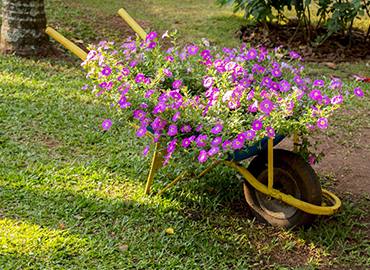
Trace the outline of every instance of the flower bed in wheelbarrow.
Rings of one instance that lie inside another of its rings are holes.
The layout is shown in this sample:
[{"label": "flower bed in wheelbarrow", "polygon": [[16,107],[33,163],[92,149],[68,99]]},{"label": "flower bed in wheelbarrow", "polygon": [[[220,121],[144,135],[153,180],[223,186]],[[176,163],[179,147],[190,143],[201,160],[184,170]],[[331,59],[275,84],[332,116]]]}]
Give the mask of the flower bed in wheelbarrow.
[{"label": "flower bed in wheelbarrow", "polygon": [[[159,46],[156,32],[150,32],[145,39],[128,40],[119,46],[106,42],[91,47],[83,66],[94,83],[93,94],[104,100],[117,115],[116,119],[106,119],[101,126],[106,130],[120,118],[122,122],[137,126],[137,136],[142,137],[149,132],[152,136],[152,141],[142,149],[142,154],[155,153],[162,156],[161,166],[181,165],[186,170],[192,170],[219,162],[224,162],[240,171],[246,179],[244,186],[246,199],[252,210],[259,218],[274,225],[288,227],[311,223],[316,214],[331,214],[339,209],[338,199],[322,189],[315,173],[309,164],[319,160],[323,152],[311,152],[307,138],[319,129],[326,129],[329,122],[328,118],[346,99],[363,95],[360,88],[350,89],[338,78],[329,77],[309,78],[300,56],[293,52],[285,52],[281,46],[269,52],[263,48],[254,49],[244,45],[239,48],[219,48],[210,46],[207,40],[191,45],[179,45],[175,33],[165,33],[162,38],[171,38],[173,47],[166,49]],[[297,153],[281,150],[272,151],[272,145],[295,133]],[[323,195],[333,199],[334,209],[321,206]],[[257,155],[246,170],[236,162]]]}]

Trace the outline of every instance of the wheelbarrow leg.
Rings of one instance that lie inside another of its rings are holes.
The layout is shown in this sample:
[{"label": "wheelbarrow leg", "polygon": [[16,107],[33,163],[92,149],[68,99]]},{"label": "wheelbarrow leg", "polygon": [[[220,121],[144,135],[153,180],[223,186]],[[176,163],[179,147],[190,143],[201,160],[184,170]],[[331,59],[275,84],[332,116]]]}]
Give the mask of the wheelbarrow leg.
[{"label": "wheelbarrow leg", "polygon": [[156,142],[155,149],[152,160],[151,165],[150,171],[148,176],[146,185],[145,190],[145,194],[148,195],[150,194],[150,189],[153,179],[155,171],[161,167],[162,167],[164,159],[158,152],[159,151],[160,145],[157,143]]}]

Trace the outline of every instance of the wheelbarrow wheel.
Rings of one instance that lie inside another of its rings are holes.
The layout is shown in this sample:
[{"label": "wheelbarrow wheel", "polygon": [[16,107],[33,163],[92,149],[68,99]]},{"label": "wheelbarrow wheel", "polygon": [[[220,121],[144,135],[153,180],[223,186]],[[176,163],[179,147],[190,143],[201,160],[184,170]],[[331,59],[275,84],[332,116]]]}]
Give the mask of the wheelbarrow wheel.
[{"label": "wheelbarrow wheel", "polygon": [[[278,149],[274,151],[273,163],[274,167],[274,181],[273,188],[306,202],[316,205],[321,205],[322,197],[321,185],[316,174],[310,165],[299,155],[289,151]],[[281,200],[275,199],[260,192],[251,186],[247,180],[244,181],[244,192],[246,200],[250,207],[254,215],[264,222],[275,226],[289,228],[294,227],[307,226],[315,220],[316,216],[307,213],[283,202]],[[253,159],[248,168],[249,172],[258,180],[267,186],[268,181],[267,150]]]}]

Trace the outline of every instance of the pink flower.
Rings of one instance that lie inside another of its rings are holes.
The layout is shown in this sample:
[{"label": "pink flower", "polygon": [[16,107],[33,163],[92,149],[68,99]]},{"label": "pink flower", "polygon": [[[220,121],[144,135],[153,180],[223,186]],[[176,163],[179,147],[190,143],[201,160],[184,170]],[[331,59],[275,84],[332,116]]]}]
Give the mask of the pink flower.
[{"label": "pink flower", "polygon": [[210,156],[215,154],[219,151],[219,147],[213,147],[208,151],[208,155]]},{"label": "pink flower", "polygon": [[236,138],[238,139],[234,139],[232,143],[232,145],[234,149],[238,149],[242,148],[243,144],[244,144],[244,140],[242,139]]},{"label": "pink flower", "polygon": [[254,130],[250,130],[246,132],[245,133],[245,138],[250,140],[254,139],[255,135],[255,131]]},{"label": "pink flower", "polygon": [[317,126],[321,129],[325,129],[327,128],[327,124],[328,122],[327,118],[319,118],[317,122]]},{"label": "pink flower", "polygon": [[222,146],[224,150],[228,150],[231,149],[232,145],[232,142],[227,140],[225,141],[224,141]]},{"label": "pink flower", "polygon": [[358,96],[359,97],[363,97],[364,93],[363,95],[363,91],[359,88],[355,88],[354,90],[354,94]]},{"label": "pink flower", "polygon": [[173,84],[173,88],[178,89],[181,85],[181,80],[175,80]]},{"label": "pink flower", "polygon": [[220,133],[221,132],[223,128],[222,124],[217,124],[211,131],[211,133],[216,134]]},{"label": "pink flower", "polygon": [[268,137],[273,138],[275,136],[275,132],[273,128],[269,126],[266,130],[267,130],[267,133]]},{"label": "pink flower", "polygon": [[170,125],[168,131],[168,135],[170,136],[174,136],[177,132],[177,126],[173,125]]},{"label": "pink flower", "polygon": [[165,75],[169,77],[170,76],[172,76],[172,72],[167,69],[168,68],[164,68],[163,71]]},{"label": "pink flower", "polygon": [[204,125],[202,124],[200,125],[196,128],[196,131],[198,132],[202,129]]},{"label": "pink flower", "polygon": [[149,152],[150,146],[146,146],[146,147],[143,152],[142,155],[144,156]]},{"label": "pink flower", "polygon": [[267,114],[271,112],[273,108],[273,104],[270,100],[266,99],[262,101],[260,105],[260,107],[261,111],[266,113]]},{"label": "pink flower", "polygon": [[214,139],[211,143],[212,146],[216,146],[222,142],[222,138],[220,137],[218,137]]},{"label": "pink flower", "polygon": [[176,112],[173,117],[172,120],[174,122],[176,122],[180,116],[180,113],[178,112]]},{"label": "pink flower", "polygon": [[203,80],[203,84],[205,88],[210,88],[213,84],[214,81],[213,78],[209,77],[207,79]]},{"label": "pink flower", "polygon": [[140,127],[138,130],[136,135],[139,137],[141,137],[145,134],[147,130],[146,131],[146,127]]},{"label": "pink flower", "polygon": [[135,82],[138,83],[142,82],[145,78],[145,75],[140,73],[139,75],[138,73],[135,79]]},{"label": "pink flower", "polygon": [[334,96],[331,100],[331,102],[334,106],[335,105],[342,103],[343,99],[344,98],[340,95],[336,95],[338,96]]},{"label": "pink flower", "polygon": [[207,151],[203,150],[201,150],[199,155],[198,158],[199,161],[202,162],[206,161],[208,159],[208,155]]},{"label": "pink flower", "polygon": [[185,138],[182,143],[183,148],[184,147],[188,147],[191,141],[189,138]]},{"label": "pink flower", "polygon": [[257,120],[253,122],[252,127],[253,130],[259,130],[261,129],[263,125],[261,121],[259,120]]},{"label": "pink flower", "polygon": [[153,142],[156,143],[157,143],[161,135],[161,133],[157,131],[155,131],[153,135]]},{"label": "pink flower", "polygon": [[317,100],[321,99],[321,91],[317,89],[312,90],[309,94],[309,97],[312,99]]},{"label": "pink flower", "polygon": [[181,130],[183,132],[190,132],[191,131],[191,127],[188,125],[186,125],[182,127]]},{"label": "pink flower", "polygon": [[112,123],[110,119],[105,119],[102,124],[102,128],[105,130],[108,130],[111,126]]},{"label": "pink flower", "polygon": [[111,74],[111,69],[108,67],[104,67],[102,71],[102,75],[107,76]]},{"label": "pink flower", "polygon": [[171,91],[168,93],[170,94],[168,95],[174,99],[180,99],[182,97],[180,93],[177,91]]},{"label": "pink flower", "polygon": [[136,118],[141,119],[145,118],[145,115],[148,114],[144,111],[137,109],[134,111],[133,117]]},{"label": "pink flower", "polygon": [[310,156],[310,165],[313,165],[314,163],[314,158],[311,154]]}]

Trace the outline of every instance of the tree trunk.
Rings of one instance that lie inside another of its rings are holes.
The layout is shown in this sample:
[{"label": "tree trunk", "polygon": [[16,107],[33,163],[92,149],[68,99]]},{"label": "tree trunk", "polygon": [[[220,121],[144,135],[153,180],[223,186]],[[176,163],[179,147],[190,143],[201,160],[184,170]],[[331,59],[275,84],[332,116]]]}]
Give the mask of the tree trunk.
[{"label": "tree trunk", "polygon": [[46,24],[46,18],[44,10],[44,0],[2,0],[2,21],[0,43],[0,51],[3,53],[14,53],[21,56],[40,55],[46,55],[50,49],[48,36],[45,34]]}]

